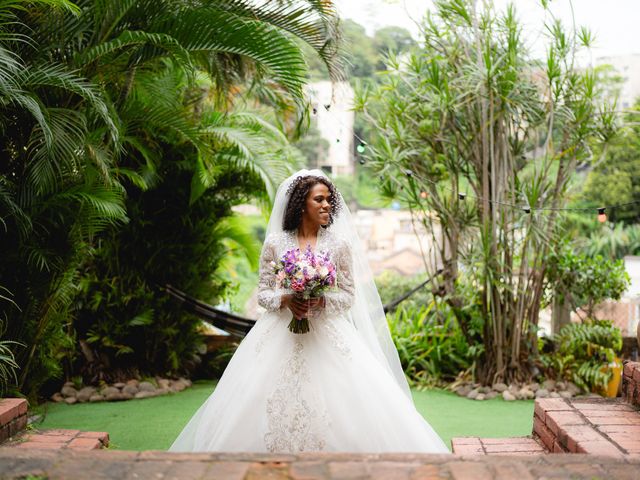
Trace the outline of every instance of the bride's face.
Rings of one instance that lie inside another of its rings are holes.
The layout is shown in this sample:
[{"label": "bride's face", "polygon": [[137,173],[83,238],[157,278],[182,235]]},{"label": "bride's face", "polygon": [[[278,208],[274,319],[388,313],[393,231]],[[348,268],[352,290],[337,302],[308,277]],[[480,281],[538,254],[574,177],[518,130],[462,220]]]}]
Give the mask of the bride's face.
[{"label": "bride's face", "polygon": [[307,220],[320,225],[328,225],[330,218],[331,205],[329,202],[331,193],[328,187],[322,183],[317,183],[311,187],[306,199],[304,212],[304,216]]}]

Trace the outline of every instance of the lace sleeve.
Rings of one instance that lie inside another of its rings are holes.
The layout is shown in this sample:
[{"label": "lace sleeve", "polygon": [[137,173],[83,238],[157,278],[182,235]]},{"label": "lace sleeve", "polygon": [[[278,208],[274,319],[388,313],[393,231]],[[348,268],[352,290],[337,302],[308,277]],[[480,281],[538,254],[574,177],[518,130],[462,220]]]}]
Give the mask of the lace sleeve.
[{"label": "lace sleeve", "polygon": [[276,276],[274,271],[277,253],[276,244],[273,238],[270,237],[265,240],[260,258],[259,267],[258,304],[269,311],[275,311],[280,309],[281,297],[281,292],[276,286]]},{"label": "lace sleeve", "polygon": [[346,241],[340,241],[334,252],[333,259],[335,263],[337,276],[336,281],[337,291],[330,291],[325,294],[326,303],[325,306],[327,314],[332,315],[340,314],[350,309],[354,301],[354,284],[352,272],[352,265],[353,261],[350,247]]}]

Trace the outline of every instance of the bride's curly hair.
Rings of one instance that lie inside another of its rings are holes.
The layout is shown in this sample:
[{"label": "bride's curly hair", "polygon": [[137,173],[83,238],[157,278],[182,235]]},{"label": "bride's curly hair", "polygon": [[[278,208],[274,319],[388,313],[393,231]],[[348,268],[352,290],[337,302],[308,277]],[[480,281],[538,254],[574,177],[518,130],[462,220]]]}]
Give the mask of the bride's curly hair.
[{"label": "bride's curly hair", "polygon": [[294,231],[299,227],[302,217],[302,213],[306,200],[307,196],[314,185],[321,183],[329,188],[330,196],[328,201],[331,206],[329,214],[329,221],[325,227],[331,225],[340,208],[339,195],[340,195],[334,185],[326,177],[309,175],[296,178],[286,191],[290,196],[285,211],[283,223],[283,230],[288,231]]}]

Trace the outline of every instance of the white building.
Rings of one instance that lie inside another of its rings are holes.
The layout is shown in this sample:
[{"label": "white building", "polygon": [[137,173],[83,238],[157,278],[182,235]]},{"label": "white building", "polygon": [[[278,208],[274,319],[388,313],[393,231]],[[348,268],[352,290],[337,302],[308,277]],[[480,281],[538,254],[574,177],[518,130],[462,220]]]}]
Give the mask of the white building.
[{"label": "white building", "polygon": [[341,82],[333,83],[329,81],[320,81],[307,85],[307,94],[310,100],[314,118],[316,122],[321,136],[329,142],[329,149],[327,158],[320,160],[318,167],[324,170],[327,174],[336,175],[347,175],[352,176],[354,172],[353,137],[354,121],[355,115],[352,109],[353,107],[354,92],[348,82]]}]

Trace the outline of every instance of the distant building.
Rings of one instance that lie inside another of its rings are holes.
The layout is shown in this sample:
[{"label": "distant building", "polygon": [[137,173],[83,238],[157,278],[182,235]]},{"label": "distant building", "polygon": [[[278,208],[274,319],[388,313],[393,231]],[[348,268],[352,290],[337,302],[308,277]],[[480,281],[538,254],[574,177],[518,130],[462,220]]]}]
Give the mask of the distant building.
[{"label": "distant building", "polygon": [[[389,270],[408,276],[427,271],[434,272],[442,266],[438,250],[434,244],[431,234],[427,233],[419,220],[412,224],[411,213],[407,210],[378,209],[376,210],[360,210],[353,212],[354,221],[374,275],[378,275],[384,271]],[[435,239],[441,238],[439,224],[435,222]],[[426,266],[423,257],[423,251],[428,260]],[[415,227],[420,236],[416,236]]]},{"label": "distant building", "polygon": [[333,83],[328,80],[308,84],[307,93],[311,103],[312,113],[321,136],[329,142],[329,150],[326,158],[320,159],[318,167],[330,175],[343,175],[352,176],[355,170],[353,136],[355,115],[353,109],[354,92],[348,82],[341,82]]}]

